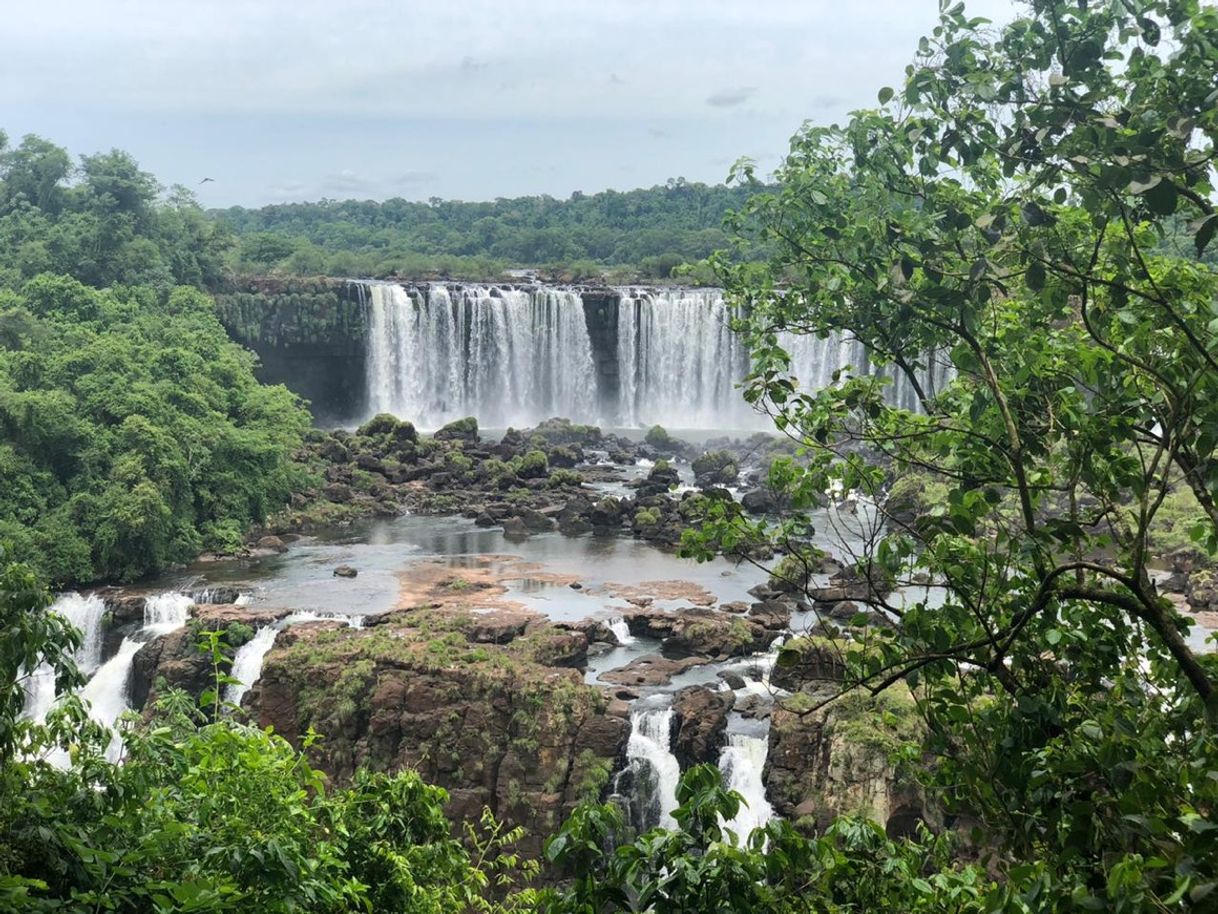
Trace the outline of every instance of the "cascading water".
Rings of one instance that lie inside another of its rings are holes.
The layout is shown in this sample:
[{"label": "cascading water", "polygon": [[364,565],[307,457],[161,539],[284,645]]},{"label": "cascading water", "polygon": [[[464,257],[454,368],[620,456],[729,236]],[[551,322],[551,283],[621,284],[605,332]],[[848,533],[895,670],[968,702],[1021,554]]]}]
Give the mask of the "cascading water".
[{"label": "cascading water", "polygon": [[185,625],[188,619],[190,607],[195,603],[191,596],[176,592],[168,592],[146,598],[144,610],[144,630],[150,637],[169,633]]},{"label": "cascading water", "polygon": [[617,338],[619,389],[618,418],[624,426],[643,426],[660,423],[692,428],[742,428],[758,424],[758,418],[734,388],[748,371],[748,354],[742,338],[731,330],[732,311],[719,290],[654,290],[624,289],[618,308]]},{"label": "cascading water", "polygon": [[732,733],[721,754],[719,765],[727,787],[740,793],[745,801],[736,816],[726,824],[743,842],[754,829],[764,826],[773,817],[773,809],[765,795],[765,789],[762,777],[769,745],[765,738],[737,733]]},{"label": "cascading water", "polygon": [[[371,413],[389,412],[429,429],[471,414],[484,426],[530,425],[554,415],[585,423],[637,427],[659,424],[685,429],[766,429],[770,421],[746,404],[737,386],[748,370],[749,358],[743,339],[731,330],[733,310],[719,289],[616,288],[617,308],[595,337],[591,336],[583,299],[579,289],[434,284],[409,289],[391,282],[360,285],[368,320],[367,389]],[[834,372],[849,365],[859,375],[874,370],[860,343],[835,336],[825,339],[782,332],[778,339],[791,356],[791,373],[803,390],[813,391],[832,383]],[[921,384],[929,393],[939,390],[952,372],[944,359],[936,359],[921,372]],[[889,372],[894,378],[889,400],[907,408],[917,407],[916,389],[902,374]]]},{"label": "cascading water", "polygon": [[635,643],[635,638],[630,632],[627,624],[623,618],[619,617],[610,620],[607,624],[610,630],[618,641],[619,645],[624,646]]},{"label": "cascading water", "polygon": [[273,646],[279,630],[273,626],[265,626],[257,631],[251,639],[240,647],[235,655],[230,675],[239,681],[226,687],[224,700],[239,706],[245,694],[260,676],[265,656]]},{"label": "cascading water", "polygon": [[279,632],[293,624],[316,621],[331,620],[344,622],[352,628],[364,628],[364,619],[361,615],[321,614],[309,611],[303,611],[288,615],[274,624],[259,629],[251,639],[239,648],[234,658],[230,674],[240,682],[226,686],[224,697],[225,701],[239,706],[245,694],[260,677],[265,657],[273,646]]},{"label": "cascading water", "polygon": [[[132,638],[125,638],[120,645],[117,653],[103,664],[81,690],[80,697],[89,704],[89,717],[107,727],[113,727],[121,714],[130,708],[129,692],[130,676],[135,654],[146,642]],[[121,753],[121,737],[115,732],[105,754],[110,761],[115,761]]]},{"label": "cascading water", "polygon": [[671,829],[677,825],[672,815],[677,805],[676,792],[680,776],[680,764],[671,751],[671,738],[674,712],[671,708],[637,707],[632,710],[631,721],[632,728],[627,747],[627,767],[617,778],[619,790],[626,780],[625,796],[632,824],[641,830],[659,826]]},{"label": "cascading water", "polygon": [[[75,654],[75,662],[82,673],[89,676],[101,665],[103,634],[102,623],[105,612],[105,602],[96,595],[81,596],[78,592],[61,595],[49,609],[62,616],[82,633],[82,642]],[[56,697],[56,687],[54,673],[49,665],[42,664],[25,680],[25,693],[24,716],[37,721],[44,720]]]},{"label": "cascading water", "polygon": [[373,413],[386,412],[408,418],[425,428],[435,428],[458,417],[475,416],[483,426],[528,425],[553,415],[590,419],[596,411],[596,373],[582,301],[577,291],[553,289],[525,290],[487,286],[431,286],[425,291],[412,294],[397,284],[374,284],[369,297],[369,346],[367,366],[369,402]]}]

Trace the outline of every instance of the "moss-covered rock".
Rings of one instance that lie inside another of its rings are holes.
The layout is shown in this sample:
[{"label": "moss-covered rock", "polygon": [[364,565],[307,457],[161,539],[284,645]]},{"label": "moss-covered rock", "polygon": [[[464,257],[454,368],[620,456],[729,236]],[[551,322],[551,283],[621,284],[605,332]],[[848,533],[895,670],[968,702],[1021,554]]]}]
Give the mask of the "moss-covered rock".
[{"label": "moss-covered rock", "polygon": [[475,819],[484,805],[509,822],[526,826],[525,851],[537,855],[543,838],[554,831],[579,801],[599,793],[626,744],[628,722],[606,714],[606,699],[599,689],[586,685],[578,671],[561,665],[587,647],[586,635],[543,624],[516,626],[487,641],[487,623],[476,614],[450,609],[395,612],[371,628],[320,631],[279,644],[267,655],[262,677],[248,699],[260,722],[297,742],[311,727],[323,737],[310,751],[321,769],[342,780],[363,764],[382,770],[417,769],[425,779],[450,790],[450,813],[457,819]]}]

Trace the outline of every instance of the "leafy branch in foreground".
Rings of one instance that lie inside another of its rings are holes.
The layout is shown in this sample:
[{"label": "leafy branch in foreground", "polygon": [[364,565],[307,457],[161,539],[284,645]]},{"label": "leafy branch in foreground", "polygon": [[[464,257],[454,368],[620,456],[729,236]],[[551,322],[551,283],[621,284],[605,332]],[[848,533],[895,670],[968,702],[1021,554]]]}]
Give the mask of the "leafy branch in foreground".
[{"label": "leafy branch in foreground", "polygon": [[[841,513],[821,493],[852,490],[875,507],[875,523],[856,540],[859,579],[886,582],[861,598],[896,626],[866,630],[869,650],[843,653],[848,688],[910,684],[928,721],[944,805],[980,819],[995,862],[1008,876],[1052,887],[1051,909],[1165,910],[1205,901],[1218,882],[1215,664],[1187,617],[1155,585],[1157,531],[1164,506],[1186,496],[1196,508],[1192,529],[1200,565],[1218,548],[1218,274],[1208,259],[1216,224],[1212,168],[1218,129],[1215,82],[1218,10],[1189,0],[1086,3],[1039,0],[1001,32],[948,6],[899,88],[880,91],[881,108],[857,113],[842,127],[808,127],[795,138],[774,192],[758,195],[735,219],[742,241],[774,252],[764,268],[741,258],[720,264],[754,357],[745,394],[800,446],[798,458],[775,467],[771,482],[786,493],[793,510],[779,523],[753,522],[722,505],[685,547],[696,556],[727,541],[767,540],[808,558],[813,526]],[[891,407],[884,377],[846,371],[830,388],[809,394],[790,376],[789,333],[860,340],[874,365],[917,392],[918,412]]]}]

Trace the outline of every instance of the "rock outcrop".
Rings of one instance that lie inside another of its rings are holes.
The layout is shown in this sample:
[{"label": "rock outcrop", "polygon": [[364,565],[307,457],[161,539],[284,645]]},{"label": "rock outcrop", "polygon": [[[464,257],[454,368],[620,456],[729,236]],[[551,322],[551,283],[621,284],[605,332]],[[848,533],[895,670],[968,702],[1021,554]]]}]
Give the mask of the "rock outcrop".
[{"label": "rock outcrop", "polygon": [[863,814],[884,825],[892,836],[910,835],[919,821],[941,826],[912,773],[893,761],[892,754],[901,744],[918,739],[920,722],[908,691],[899,685],[875,697],[855,693],[838,698],[821,708],[816,706],[834,693],[801,692],[776,704],[772,713],[767,761],[764,777],[768,797],[777,813],[812,831],[820,831],[841,814]]},{"label": "rock outcrop", "polygon": [[538,856],[544,836],[551,835],[580,800],[598,797],[625,748],[630,724],[621,716],[608,713],[609,700],[601,690],[585,685],[579,672],[561,665],[587,649],[585,634],[542,624],[532,627],[520,619],[491,619],[446,607],[390,613],[371,629],[323,631],[277,642],[246,702],[259,723],[297,742],[311,726],[323,737],[310,751],[317,765],[336,779],[346,779],[361,764],[388,771],[409,767],[450,791],[449,811],[456,821],[476,819],[485,805],[508,823],[524,825],[529,833],[521,850]]}]

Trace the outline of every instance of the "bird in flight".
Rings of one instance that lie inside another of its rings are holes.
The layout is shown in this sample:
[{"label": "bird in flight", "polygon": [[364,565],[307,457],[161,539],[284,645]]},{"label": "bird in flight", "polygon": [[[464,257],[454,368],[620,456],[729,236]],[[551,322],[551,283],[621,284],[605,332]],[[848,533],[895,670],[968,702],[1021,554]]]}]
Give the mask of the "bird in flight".
[{"label": "bird in flight", "polygon": [[210,182],[214,182],[214,179],[213,179],[209,177],[205,177],[198,183],[201,185]]}]

